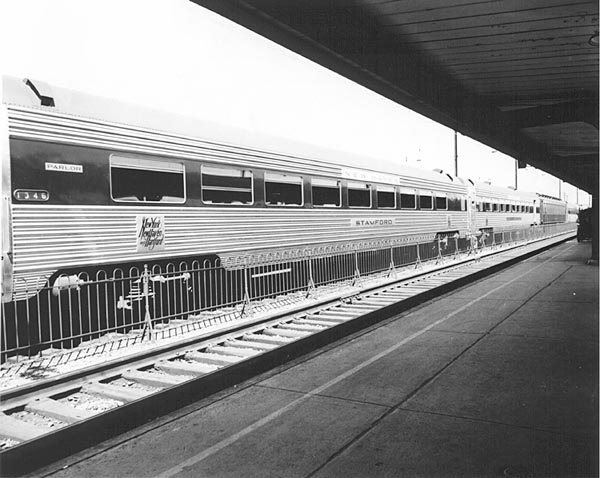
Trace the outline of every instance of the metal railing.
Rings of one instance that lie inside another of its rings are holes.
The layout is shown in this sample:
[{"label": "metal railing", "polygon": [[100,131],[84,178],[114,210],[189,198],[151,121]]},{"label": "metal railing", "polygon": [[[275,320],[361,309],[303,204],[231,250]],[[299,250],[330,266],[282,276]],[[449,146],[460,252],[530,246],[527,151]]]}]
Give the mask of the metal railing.
[{"label": "metal railing", "polygon": [[485,233],[473,237],[441,236],[432,241],[415,244],[398,244],[390,241],[389,246],[365,250],[357,243],[354,251],[324,255],[317,249],[302,258],[231,270],[223,268],[219,259],[182,261],[160,265],[146,265],[124,269],[98,270],[93,276],[83,273],[73,276],[63,275],[43,284],[24,284],[34,292],[29,299],[2,304],[1,339],[1,360],[3,364],[60,351],[80,349],[99,340],[104,344],[101,348],[126,346],[155,336],[159,331],[169,328],[169,334],[176,333],[169,327],[174,324],[187,325],[180,330],[194,330],[221,322],[234,320],[251,313],[258,306],[303,299],[322,287],[338,287],[344,284],[355,284],[365,277],[417,266],[424,262],[441,261],[463,254],[477,254],[484,249],[539,239],[575,230],[575,224],[557,224]]}]

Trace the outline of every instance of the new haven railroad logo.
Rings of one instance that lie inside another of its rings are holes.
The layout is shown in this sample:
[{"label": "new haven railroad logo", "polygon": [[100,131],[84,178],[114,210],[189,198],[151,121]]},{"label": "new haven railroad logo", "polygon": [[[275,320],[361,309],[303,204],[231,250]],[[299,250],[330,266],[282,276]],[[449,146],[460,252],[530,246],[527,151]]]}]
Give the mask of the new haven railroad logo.
[{"label": "new haven railroad logo", "polygon": [[360,218],[351,218],[351,227],[359,227],[363,228],[376,227],[384,227],[393,226],[394,222],[394,219],[389,217],[382,218],[372,218],[368,219]]},{"label": "new haven railroad logo", "polygon": [[165,237],[164,228],[164,216],[151,216],[139,215],[136,217],[137,229],[137,252],[160,251],[165,249],[164,241]]}]

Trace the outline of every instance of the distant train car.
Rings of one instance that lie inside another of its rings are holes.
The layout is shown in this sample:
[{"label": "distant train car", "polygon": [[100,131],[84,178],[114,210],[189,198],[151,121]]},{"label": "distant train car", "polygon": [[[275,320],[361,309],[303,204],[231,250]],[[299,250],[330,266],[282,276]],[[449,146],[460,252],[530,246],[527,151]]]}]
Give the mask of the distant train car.
[{"label": "distant train car", "polygon": [[534,226],[541,223],[539,212],[539,199],[538,194],[495,186],[485,183],[476,183],[477,197],[476,209],[477,213],[477,229],[492,229],[497,231]]},{"label": "distant train car", "polygon": [[540,200],[540,214],[542,224],[554,224],[567,222],[568,217],[567,203],[557,198],[550,196],[539,194]]},{"label": "distant train car", "polygon": [[263,253],[279,250],[299,258],[311,247],[335,244],[338,251],[351,250],[357,245],[374,248],[384,240],[398,244],[431,241],[442,236],[456,235],[463,238],[484,229],[492,231],[566,220],[565,204],[535,194],[490,186],[438,172],[423,171],[398,164],[387,164],[346,153],[334,152],[217,126],[31,82],[5,76],[3,82],[0,133],[2,137],[2,212],[3,302],[24,300],[61,275],[71,276],[135,264],[217,257],[226,265],[242,256],[258,264]]},{"label": "distant train car", "polygon": [[577,222],[579,216],[580,210],[578,206],[573,204],[567,204],[567,215],[566,222]]}]

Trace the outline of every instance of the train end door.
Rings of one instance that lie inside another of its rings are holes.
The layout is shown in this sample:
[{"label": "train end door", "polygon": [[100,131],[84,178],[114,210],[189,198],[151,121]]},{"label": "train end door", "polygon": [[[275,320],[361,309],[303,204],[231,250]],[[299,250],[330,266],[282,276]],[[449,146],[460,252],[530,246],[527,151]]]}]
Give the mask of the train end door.
[{"label": "train end door", "polygon": [[468,234],[475,234],[477,231],[477,216],[476,205],[477,197],[475,188],[472,186],[468,186],[467,191],[467,203],[466,207],[467,211],[467,230]]}]

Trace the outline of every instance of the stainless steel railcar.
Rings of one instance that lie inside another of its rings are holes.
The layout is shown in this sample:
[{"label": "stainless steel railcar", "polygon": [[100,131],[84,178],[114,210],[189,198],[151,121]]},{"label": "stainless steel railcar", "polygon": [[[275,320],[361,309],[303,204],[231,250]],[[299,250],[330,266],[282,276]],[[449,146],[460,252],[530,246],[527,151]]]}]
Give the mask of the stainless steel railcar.
[{"label": "stainless steel railcar", "polygon": [[20,300],[35,290],[31,283],[42,284],[62,273],[76,274],[81,270],[100,265],[149,262],[175,257],[220,256],[225,264],[241,260],[257,262],[261,251],[292,250],[300,257],[307,246],[329,244],[375,244],[383,239],[407,243],[434,239],[435,235],[457,233],[463,237],[483,228],[496,229],[560,220],[556,211],[540,218],[538,195],[480,184],[445,174],[386,164],[345,153],[326,151],[163,114],[6,76],[3,81],[2,130],[3,301]]},{"label": "stainless steel railcar", "polygon": [[[277,256],[301,261],[319,249],[340,253],[430,242],[451,236],[465,245],[474,234],[530,227],[546,220],[561,221],[556,209],[545,214],[543,206],[551,201],[538,195],[477,183],[438,171],[427,171],[258,135],[116,102],[17,78],[5,77],[2,82],[2,103],[0,107],[0,131],[2,183],[2,253],[3,349],[19,352],[21,343],[54,344],[66,336],[53,330],[66,328],[79,340],[94,330],[122,330],[134,322],[122,304],[144,264],[157,270],[175,261],[193,268],[207,260],[228,272],[243,266],[259,266]],[[192,288],[167,291],[168,302],[188,300],[188,293],[195,297],[193,305],[171,308],[161,315],[173,317],[180,313],[240,301],[242,285],[204,284],[199,279]],[[95,287],[74,298],[62,294],[95,277]],[[123,287],[121,292],[106,289],[111,277]],[[260,296],[278,293],[281,289],[267,284]],[[129,282],[115,280],[127,270],[134,271]],[[227,299],[210,301],[216,295],[228,295]]]}]

